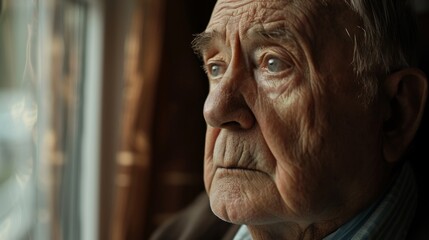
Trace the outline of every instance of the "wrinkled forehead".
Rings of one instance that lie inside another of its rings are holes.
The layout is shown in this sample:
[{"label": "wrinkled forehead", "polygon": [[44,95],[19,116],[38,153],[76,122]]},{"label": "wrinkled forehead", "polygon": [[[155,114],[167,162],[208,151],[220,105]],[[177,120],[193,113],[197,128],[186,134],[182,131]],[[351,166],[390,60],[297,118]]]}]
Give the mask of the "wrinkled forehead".
[{"label": "wrinkled forehead", "polygon": [[236,28],[245,30],[257,23],[263,23],[273,21],[277,18],[281,17],[286,14],[285,8],[291,4],[292,0],[279,0],[275,1],[265,0],[261,1],[243,0],[219,0],[216,4],[207,28],[210,29],[215,29],[219,31],[234,27]]},{"label": "wrinkled forehead", "polygon": [[282,22],[293,27],[316,28],[320,30],[318,25],[321,21],[326,22],[330,19],[331,27],[338,22],[332,20],[343,14],[345,11],[350,10],[344,0],[256,0],[218,0],[215,6],[209,23],[207,27],[208,31],[213,30],[218,32],[222,32],[226,31],[227,36],[229,31],[245,32],[256,26]]}]

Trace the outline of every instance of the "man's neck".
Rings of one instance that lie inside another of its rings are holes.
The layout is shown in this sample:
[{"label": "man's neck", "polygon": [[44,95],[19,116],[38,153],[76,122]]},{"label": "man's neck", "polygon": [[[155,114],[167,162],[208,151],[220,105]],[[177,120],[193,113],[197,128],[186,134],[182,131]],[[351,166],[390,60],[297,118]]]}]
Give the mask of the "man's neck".
[{"label": "man's neck", "polygon": [[248,226],[249,231],[252,235],[252,239],[257,240],[287,239],[290,240],[298,239],[301,240],[309,240],[322,239],[326,236],[333,232],[340,227],[343,221],[341,219],[336,221],[331,221],[323,223],[316,224],[312,224],[305,226],[300,226],[299,224],[291,223],[285,223],[273,224],[269,226],[263,225],[252,226]]},{"label": "man's neck", "polygon": [[[355,213],[343,218],[336,218],[335,220],[314,224],[301,225],[293,223],[281,223],[269,225],[248,225],[247,227],[254,240],[261,239],[286,239],[290,240],[299,239],[309,239],[313,240],[318,239],[323,239],[329,235],[330,239],[350,239],[351,236],[359,235],[361,239],[368,239],[368,234],[373,237],[375,236],[382,237],[381,239],[385,239],[383,233],[377,228],[383,228],[383,226],[392,225],[394,234],[402,234],[407,231],[416,206],[416,195],[414,175],[410,167],[406,164],[397,174],[394,174],[394,180],[387,185],[388,189],[382,195],[375,199],[366,207]],[[400,210],[404,213],[398,219],[394,219],[391,215]],[[364,232],[359,231],[363,224],[367,225]],[[338,232],[341,226],[342,232]]]}]

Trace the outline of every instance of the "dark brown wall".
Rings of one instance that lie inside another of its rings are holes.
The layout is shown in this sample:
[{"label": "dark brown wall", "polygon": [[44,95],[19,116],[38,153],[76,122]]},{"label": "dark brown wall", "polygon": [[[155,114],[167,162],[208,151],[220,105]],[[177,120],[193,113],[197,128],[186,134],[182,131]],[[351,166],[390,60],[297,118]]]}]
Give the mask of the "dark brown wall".
[{"label": "dark brown wall", "polygon": [[152,137],[153,146],[152,173],[148,219],[148,234],[160,224],[172,215],[190,203],[197,194],[203,191],[203,163],[205,124],[202,113],[203,105],[208,89],[208,84],[199,60],[194,54],[191,48],[192,35],[203,31],[207,23],[215,1],[208,1],[194,0],[190,1],[180,0],[165,1],[165,30],[161,62],[154,113],[154,133]]}]

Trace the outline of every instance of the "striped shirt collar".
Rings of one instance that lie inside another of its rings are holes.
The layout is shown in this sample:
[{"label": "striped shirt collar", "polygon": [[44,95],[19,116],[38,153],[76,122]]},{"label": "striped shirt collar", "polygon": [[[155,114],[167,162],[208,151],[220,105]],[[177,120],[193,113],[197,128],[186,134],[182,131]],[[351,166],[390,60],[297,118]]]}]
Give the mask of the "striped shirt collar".
[{"label": "striped shirt collar", "polygon": [[405,163],[399,175],[390,190],[380,202],[358,215],[349,222],[327,237],[323,240],[329,240],[350,239],[354,240],[375,239],[387,239],[391,240],[400,239],[405,239],[417,207],[417,189],[413,171],[408,163]]},{"label": "striped shirt collar", "polygon": [[[407,162],[402,168],[392,187],[382,200],[378,202],[359,214],[350,221],[331,234],[322,240],[350,240],[384,239],[395,240],[405,239],[417,207],[417,189],[413,171]],[[233,240],[252,240],[250,233],[245,225],[242,225]]]}]

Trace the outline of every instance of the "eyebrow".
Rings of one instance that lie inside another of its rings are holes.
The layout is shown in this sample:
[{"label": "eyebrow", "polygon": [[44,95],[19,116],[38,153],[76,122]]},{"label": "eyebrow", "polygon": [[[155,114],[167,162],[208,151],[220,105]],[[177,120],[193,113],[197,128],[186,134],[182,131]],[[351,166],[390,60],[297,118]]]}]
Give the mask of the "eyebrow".
[{"label": "eyebrow", "polygon": [[[296,43],[296,39],[291,31],[282,27],[277,28],[269,29],[262,28],[258,28],[252,31],[246,38],[256,43],[264,42],[287,43]],[[204,52],[205,52],[210,48],[214,41],[219,40],[217,39],[222,39],[222,34],[216,31],[212,31],[210,32],[204,32],[194,35],[195,37],[191,43],[194,51],[199,57],[202,57]]]},{"label": "eyebrow", "polygon": [[211,31],[213,32],[204,32],[197,34],[194,35],[194,38],[191,44],[194,51],[198,56],[202,57],[203,53],[207,51],[215,40],[217,39],[221,39],[221,35],[220,33],[216,31]]}]

